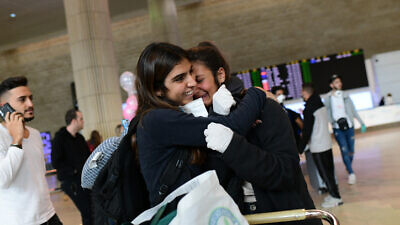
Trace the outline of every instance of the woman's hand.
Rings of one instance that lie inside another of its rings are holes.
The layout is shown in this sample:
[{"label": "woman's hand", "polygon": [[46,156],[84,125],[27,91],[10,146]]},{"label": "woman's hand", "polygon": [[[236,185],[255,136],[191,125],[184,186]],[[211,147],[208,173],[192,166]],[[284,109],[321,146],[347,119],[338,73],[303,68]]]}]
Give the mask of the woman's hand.
[{"label": "woman's hand", "polygon": [[231,141],[233,136],[233,131],[229,128],[221,124],[215,123],[210,123],[207,128],[207,129],[204,130],[205,139],[207,143],[207,147],[213,150],[215,150],[221,153],[225,152]]},{"label": "woman's hand", "polygon": [[213,111],[218,114],[221,115],[229,115],[230,111],[230,108],[236,104],[236,103],[231,93],[226,87],[224,84],[222,85],[221,85],[217,92],[213,95]]}]

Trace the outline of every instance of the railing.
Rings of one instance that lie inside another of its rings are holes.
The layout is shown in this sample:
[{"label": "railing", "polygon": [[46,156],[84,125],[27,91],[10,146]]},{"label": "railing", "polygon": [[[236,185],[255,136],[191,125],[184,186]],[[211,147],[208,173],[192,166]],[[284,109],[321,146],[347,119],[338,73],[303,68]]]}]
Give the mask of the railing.
[{"label": "railing", "polygon": [[249,223],[253,225],[258,224],[273,223],[284,222],[304,220],[311,219],[322,219],[328,221],[332,225],[339,225],[338,219],[332,214],[328,212],[321,210],[310,210],[300,209],[298,210],[289,210],[276,212],[266,213],[261,213],[249,215],[245,216]]}]

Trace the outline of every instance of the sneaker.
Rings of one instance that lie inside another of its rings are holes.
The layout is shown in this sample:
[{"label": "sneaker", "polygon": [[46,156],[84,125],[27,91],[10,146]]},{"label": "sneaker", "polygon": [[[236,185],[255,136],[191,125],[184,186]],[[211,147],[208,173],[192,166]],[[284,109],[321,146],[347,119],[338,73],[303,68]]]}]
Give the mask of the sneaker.
[{"label": "sneaker", "polygon": [[348,179],[348,184],[352,185],[356,183],[356,177],[354,173],[350,173],[352,174],[349,174]]},{"label": "sneaker", "polygon": [[324,208],[330,208],[338,206],[343,204],[343,202],[341,198],[336,198],[331,196],[327,196],[329,197],[326,197],[324,202],[320,205]]},{"label": "sneaker", "polygon": [[328,196],[327,195],[324,199],[324,201],[328,201],[332,198],[333,198],[329,193]]}]

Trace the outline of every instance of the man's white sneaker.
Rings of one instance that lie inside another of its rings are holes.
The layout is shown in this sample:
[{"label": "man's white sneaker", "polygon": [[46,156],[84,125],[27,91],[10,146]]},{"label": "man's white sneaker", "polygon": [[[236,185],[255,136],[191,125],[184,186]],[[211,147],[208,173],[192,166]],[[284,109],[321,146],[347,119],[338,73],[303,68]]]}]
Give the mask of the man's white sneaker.
[{"label": "man's white sneaker", "polygon": [[329,193],[324,199],[324,201],[328,201],[332,198],[333,198]]},{"label": "man's white sneaker", "polygon": [[324,208],[330,208],[338,206],[343,204],[343,202],[341,198],[337,198],[330,196],[324,199],[326,200],[324,201],[321,206]]},{"label": "man's white sneaker", "polygon": [[352,174],[349,174],[348,179],[348,184],[350,184],[351,185],[356,183],[356,177],[354,173],[350,173]]}]

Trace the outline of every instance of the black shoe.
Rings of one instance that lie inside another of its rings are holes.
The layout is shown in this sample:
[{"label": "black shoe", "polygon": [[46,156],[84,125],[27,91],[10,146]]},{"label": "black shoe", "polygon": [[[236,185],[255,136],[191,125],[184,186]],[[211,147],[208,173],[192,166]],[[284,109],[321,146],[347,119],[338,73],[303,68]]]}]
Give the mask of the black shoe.
[{"label": "black shoe", "polygon": [[327,188],[319,188],[318,191],[319,194],[321,195],[328,192]]}]

